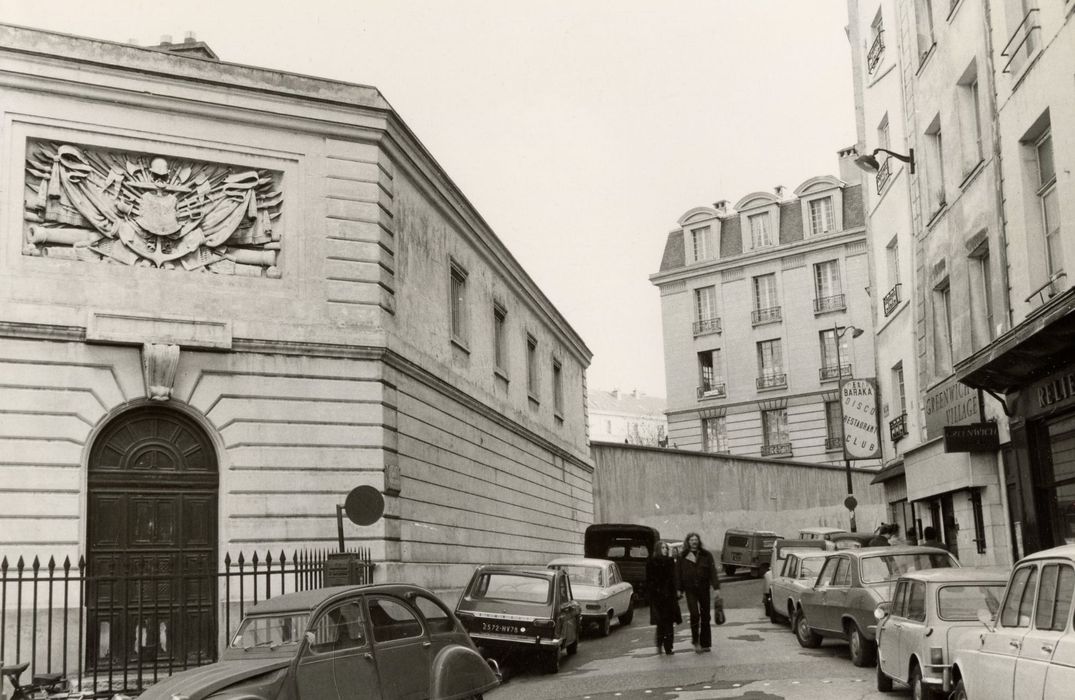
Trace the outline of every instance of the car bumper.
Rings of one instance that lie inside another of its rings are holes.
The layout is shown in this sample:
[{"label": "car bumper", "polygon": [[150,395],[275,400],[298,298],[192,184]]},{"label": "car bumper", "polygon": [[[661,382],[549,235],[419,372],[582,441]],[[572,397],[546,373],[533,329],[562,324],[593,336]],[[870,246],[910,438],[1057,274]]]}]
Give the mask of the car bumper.
[{"label": "car bumper", "polygon": [[608,609],[601,611],[583,611],[581,615],[583,622],[599,622],[604,618],[608,618]]},{"label": "car bumper", "polygon": [[560,647],[563,641],[561,637],[549,638],[523,637],[490,633],[470,633],[470,637],[476,645],[493,645],[503,647],[511,647],[520,649],[544,647]]},{"label": "car bumper", "polygon": [[942,691],[947,692],[951,690],[953,685],[951,681],[951,665],[932,665],[924,664],[922,667],[922,682],[927,685],[940,687]]}]

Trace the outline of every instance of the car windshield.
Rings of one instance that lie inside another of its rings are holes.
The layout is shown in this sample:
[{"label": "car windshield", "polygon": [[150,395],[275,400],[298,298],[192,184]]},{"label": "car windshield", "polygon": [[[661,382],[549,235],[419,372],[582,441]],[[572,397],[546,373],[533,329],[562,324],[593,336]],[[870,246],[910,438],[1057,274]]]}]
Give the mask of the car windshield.
[{"label": "car windshield", "polygon": [[938,592],[938,614],[941,619],[952,621],[970,621],[977,620],[977,611],[984,608],[994,615],[998,609],[1005,585],[1004,581],[995,583],[951,586],[942,586]]},{"label": "car windshield", "polygon": [[307,612],[295,612],[269,616],[250,617],[244,620],[229,646],[238,649],[249,649],[257,647],[273,647],[298,644],[307,626],[309,616]]},{"label": "car windshield", "polygon": [[914,571],[936,568],[946,568],[954,566],[951,557],[946,553],[932,553],[922,552],[864,557],[861,561],[861,576],[863,583],[877,583],[896,579],[902,574]]},{"label": "car windshield", "polygon": [[539,603],[548,604],[551,598],[552,590],[549,579],[544,577],[502,573],[483,574],[476,583],[470,593],[470,597],[474,599],[492,599],[514,601],[528,603]]},{"label": "car windshield", "polygon": [[820,571],[825,559],[820,557],[809,559],[802,559],[798,579],[815,579]]},{"label": "car windshield", "polygon": [[597,586],[603,586],[605,585],[602,567],[595,566],[573,565],[556,565],[555,568],[562,570],[566,572],[571,583],[576,585]]},{"label": "car windshield", "polygon": [[762,537],[761,540],[762,547],[767,549],[771,549],[776,541],[781,538],[773,536],[769,537]]}]

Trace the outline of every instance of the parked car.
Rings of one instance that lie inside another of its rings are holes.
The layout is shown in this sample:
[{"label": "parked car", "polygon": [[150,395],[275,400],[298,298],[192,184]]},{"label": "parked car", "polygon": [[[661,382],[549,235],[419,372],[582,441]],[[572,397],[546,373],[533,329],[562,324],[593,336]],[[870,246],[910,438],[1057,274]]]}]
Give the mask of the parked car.
[{"label": "parked car", "polygon": [[633,619],[633,587],[623,580],[616,563],[608,560],[581,558],[559,558],[549,563],[547,568],[563,570],[568,576],[574,598],[582,608],[582,622],[595,624],[603,637],[610,633],[611,620],[616,617],[621,625],[629,625]]},{"label": "parked car", "polygon": [[902,574],[925,569],[959,567],[958,561],[947,552],[937,548],[914,546],[886,546],[843,550],[830,553],[814,585],[802,593],[793,620],[793,625],[799,645],[809,648],[818,647],[825,636],[849,640],[852,661],[857,666],[871,666],[875,661],[875,610],[880,603],[891,598],[896,579]]},{"label": "parked car", "polygon": [[828,539],[837,550],[854,549],[871,546],[889,546],[887,541],[882,545],[873,543],[881,541],[879,536],[873,533],[855,533],[846,532],[842,533],[833,533]]},{"label": "parked car", "polygon": [[723,544],[720,555],[720,562],[726,575],[732,576],[739,567],[749,567],[752,576],[759,579],[770,566],[774,543],[782,537],[771,531],[763,530],[730,529],[725,532]]},{"label": "parked car", "polygon": [[1075,589],[1075,545],[1065,545],[1026,556],[1017,563],[1010,573],[999,611],[993,616],[986,607],[978,611],[978,618],[984,625],[970,645],[954,650],[952,666],[953,697],[962,700],[988,700],[1000,698],[1026,700],[1058,700],[1071,698],[1075,692],[1075,630],[1073,626],[1072,600]]},{"label": "parked car", "polygon": [[798,539],[817,539],[830,540],[832,535],[844,533],[848,531],[839,528],[825,527],[812,527],[808,528],[802,528],[799,532]]},{"label": "parked car", "polygon": [[1009,570],[996,568],[949,568],[918,571],[901,576],[897,581],[891,601],[881,603],[875,612],[877,620],[876,637],[878,654],[877,673],[877,689],[883,692],[891,691],[894,680],[910,685],[915,698],[934,698],[939,690],[948,693],[953,689],[951,674],[952,649],[967,645],[968,639],[977,636],[982,628],[977,618],[979,608],[987,608],[991,614],[998,610]]},{"label": "parked car", "polygon": [[305,699],[340,700],[358,697],[389,700],[395,698],[455,698],[479,696],[499,685],[494,672],[481,656],[456,617],[432,592],[408,584],[377,584],[373,585],[332,587],[277,596],[251,607],[216,663],[180,672],[154,684],[139,696],[139,700],[217,697],[275,700]]},{"label": "parked car", "polygon": [[763,606],[765,614],[774,622],[778,621],[779,617],[775,618],[771,607],[772,593],[772,585],[774,578],[780,575],[789,551],[802,549],[809,550],[825,550],[829,543],[821,539],[779,539],[774,544],[771,565],[765,572],[763,576]]},{"label": "parked car", "polygon": [[781,570],[773,578],[769,594],[768,607],[766,612],[771,622],[778,623],[791,620],[799,604],[802,592],[812,587],[829,552],[823,549],[796,548],[787,550]]},{"label": "parked car", "polygon": [[634,524],[597,524],[587,527],[584,536],[584,554],[586,558],[607,559],[616,562],[624,579],[632,585],[635,599],[644,599],[646,594],[646,563],[660,538],[660,533],[655,528]]},{"label": "parked car", "polygon": [[562,651],[571,656],[577,652],[581,623],[581,607],[574,599],[567,572],[556,569],[537,570],[506,566],[478,566],[456,607],[456,614],[474,642],[485,655],[496,657],[515,655],[537,656],[548,673],[559,672]]}]

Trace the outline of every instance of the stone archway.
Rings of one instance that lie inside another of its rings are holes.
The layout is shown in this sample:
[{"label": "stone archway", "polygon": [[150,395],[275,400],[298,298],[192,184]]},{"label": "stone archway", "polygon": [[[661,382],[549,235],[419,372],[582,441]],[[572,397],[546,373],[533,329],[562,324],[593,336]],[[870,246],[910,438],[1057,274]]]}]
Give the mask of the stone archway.
[{"label": "stone archway", "polygon": [[203,429],[183,413],[160,406],[144,406],[119,414],[101,432],[91,447],[88,468],[88,511],[87,662],[90,667],[128,666],[133,664],[178,665],[216,657],[216,597],[218,466],[212,442]]}]

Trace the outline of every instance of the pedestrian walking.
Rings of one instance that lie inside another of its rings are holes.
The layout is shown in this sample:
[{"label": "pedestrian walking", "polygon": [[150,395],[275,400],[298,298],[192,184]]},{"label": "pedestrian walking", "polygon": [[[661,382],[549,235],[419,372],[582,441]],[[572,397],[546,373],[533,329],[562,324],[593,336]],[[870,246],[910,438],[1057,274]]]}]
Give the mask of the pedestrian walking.
[{"label": "pedestrian walking", "polygon": [[705,549],[698,533],[689,533],[685,539],[684,546],[679,558],[678,575],[680,589],[686,597],[691,627],[692,643],[696,652],[701,653],[711,651],[710,604],[710,589],[716,590],[716,597],[720,597],[720,584],[715,562],[711,553]]},{"label": "pedestrian walking", "polygon": [[658,654],[673,655],[674,625],[682,621],[678,600],[677,573],[676,561],[671,557],[668,542],[659,542],[653,556],[647,561],[646,572],[646,585],[649,601],[651,624],[656,625],[655,641]]}]

